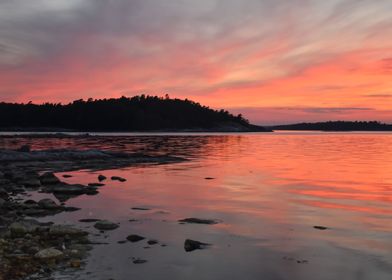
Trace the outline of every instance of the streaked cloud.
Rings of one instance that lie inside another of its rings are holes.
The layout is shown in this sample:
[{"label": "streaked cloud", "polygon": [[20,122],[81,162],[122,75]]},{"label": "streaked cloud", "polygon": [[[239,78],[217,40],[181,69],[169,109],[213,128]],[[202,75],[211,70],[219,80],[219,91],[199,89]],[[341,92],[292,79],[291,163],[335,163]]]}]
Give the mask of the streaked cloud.
[{"label": "streaked cloud", "polygon": [[[375,119],[381,118],[392,121],[392,117],[385,118],[384,111],[392,105],[389,97],[368,98],[369,92],[388,92],[392,86],[391,74],[392,28],[392,0],[333,0],[327,1],[305,0],[202,0],[198,1],[188,0],[38,0],[34,1],[14,0],[2,0],[0,4],[0,98],[9,101],[68,101],[81,98],[129,95],[141,93],[161,94],[168,93],[173,96],[192,98],[212,106],[228,108],[238,107],[299,108],[373,108],[372,113]],[[284,109],[273,112],[281,114]],[[335,115],[340,112],[328,112]]]}]

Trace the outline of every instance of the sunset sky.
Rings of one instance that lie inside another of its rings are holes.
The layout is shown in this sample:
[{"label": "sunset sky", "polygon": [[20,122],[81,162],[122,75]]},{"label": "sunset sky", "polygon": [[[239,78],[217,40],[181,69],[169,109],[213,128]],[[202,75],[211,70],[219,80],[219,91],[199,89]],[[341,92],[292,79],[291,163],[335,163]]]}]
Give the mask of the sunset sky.
[{"label": "sunset sky", "polygon": [[86,0],[0,0],[0,101],[15,102],[68,102],[82,98],[102,98],[137,95],[141,93],[191,99],[214,108],[224,108],[235,113],[242,113],[254,123],[268,124],[326,120],[378,120],[392,123],[392,0]]}]

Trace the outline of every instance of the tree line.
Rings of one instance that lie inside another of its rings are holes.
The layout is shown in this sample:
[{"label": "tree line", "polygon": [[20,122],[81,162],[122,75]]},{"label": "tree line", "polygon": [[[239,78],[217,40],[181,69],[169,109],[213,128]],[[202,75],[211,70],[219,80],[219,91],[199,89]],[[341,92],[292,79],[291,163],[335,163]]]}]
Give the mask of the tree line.
[{"label": "tree line", "polygon": [[143,95],[139,96],[103,99],[76,100],[68,104],[54,103],[35,104],[31,103],[0,103],[0,126],[3,130],[9,128],[60,128],[76,130],[107,131],[141,131],[171,129],[212,129],[223,124],[233,124],[245,127],[253,127],[242,115],[234,115],[225,110],[215,110],[190,100],[173,99],[167,95],[163,97]]}]

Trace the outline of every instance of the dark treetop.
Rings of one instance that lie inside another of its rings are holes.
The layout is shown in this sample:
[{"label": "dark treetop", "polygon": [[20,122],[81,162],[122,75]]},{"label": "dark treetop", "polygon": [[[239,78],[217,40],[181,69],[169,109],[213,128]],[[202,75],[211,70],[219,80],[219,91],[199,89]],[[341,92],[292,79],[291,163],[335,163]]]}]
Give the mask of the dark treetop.
[{"label": "dark treetop", "polygon": [[268,131],[262,127],[252,125],[240,115],[235,116],[224,110],[214,110],[189,100],[172,99],[167,96],[165,98],[154,96],[139,95],[131,98],[123,97],[117,99],[87,100],[77,100],[67,105],[47,103],[41,105],[31,104],[0,103],[0,129],[5,130],[59,130],[63,129],[81,131],[208,131]]},{"label": "dark treetop", "polygon": [[354,121],[356,122],[348,121],[330,121],[326,122],[308,123],[303,123],[287,125],[274,126],[273,129],[280,130],[310,130],[333,131],[392,131],[392,125],[388,124],[384,124],[376,121],[368,121],[370,122],[362,121]]}]

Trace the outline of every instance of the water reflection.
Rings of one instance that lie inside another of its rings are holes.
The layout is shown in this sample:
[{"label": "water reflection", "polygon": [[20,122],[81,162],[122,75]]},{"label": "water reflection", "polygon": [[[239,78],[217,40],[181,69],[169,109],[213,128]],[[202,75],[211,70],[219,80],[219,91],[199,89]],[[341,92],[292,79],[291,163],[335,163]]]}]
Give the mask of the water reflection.
[{"label": "water reflection", "polygon": [[[0,147],[16,147],[22,144],[30,144],[36,149],[65,147],[89,149],[93,148],[185,156],[192,161],[173,165],[145,166],[120,170],[109,170],[104,172],[107,176],[118,175],[129,179],[126,183],[110,182],[94,197],[83,196],[70,200],[71,205],[84,208],[79,212],[59,214],[55,219],[75,223],[81,218],[103,218],[122,223],[120,229],[96,239],[108,241],[111,245],[96,248],[85,272],[80,279],[127,279],[131,277],[150,279],[220,279],[237,277],[243,279],[316,279],[351,279],[390,279],[392,271],[392,223],[392,134],[329,134],[260,134],[177,136],[100,137],[52,139],[36,138],[1,138]],[[143,249],[143,245],[119,245],[115,243],[132,232],[163,241],[169,245],[164,248]],[[190,254],[183,251],[184,238],[192,238],[214,244],[211,249]],[[214,226],[180,225],[175,221],[182,218],[195,217],[221,219],[221,224]],[[96,181],[97,172],[80,171],[67,181],[76,183]],[[130,257],[141,257],[150,261],[144,266],[130,267]],[[152,211],[133,211],[130,207],[146,206]],[[329,230],[321,231],[314,229],[314,225],[328,226]],[[213,181],[204,179],[213,176]]]}]

